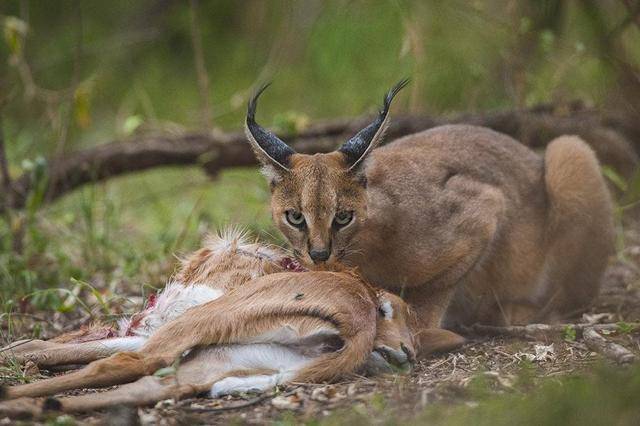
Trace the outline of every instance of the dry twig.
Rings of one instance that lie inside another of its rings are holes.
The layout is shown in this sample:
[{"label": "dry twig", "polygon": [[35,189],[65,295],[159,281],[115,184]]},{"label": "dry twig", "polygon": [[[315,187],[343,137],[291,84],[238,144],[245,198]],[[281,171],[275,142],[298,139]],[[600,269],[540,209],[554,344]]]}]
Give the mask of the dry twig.
[{"label": "dry twig", "polygon": [[[575,330],[576,338],[582,338],[586,329],[590,329],[594,331],[609,331],[613,332],[619,330],[619,325],[614,323],[606,324],[557,324],[553,325],[545,324],[531,324],[523,326],[502,326],[504,327],[476,324],[464,330],[470,333],[491,336],[503,336],[533,340],[538,340],[553,339],[557,338],[569,329]],[[640,325],[640,323],[633,323],[628,325],[637,329]]]},{"label": "dry twig", "polygon": [[609,341],[603,337],[592,327],[586,327],[583,332],[583,339],[588,348],[593,351],[601,354],[607,358],[612,360],[619,364],[625,364],[634,362],[637,360],[637,356],[624,347],[614,342]]}]

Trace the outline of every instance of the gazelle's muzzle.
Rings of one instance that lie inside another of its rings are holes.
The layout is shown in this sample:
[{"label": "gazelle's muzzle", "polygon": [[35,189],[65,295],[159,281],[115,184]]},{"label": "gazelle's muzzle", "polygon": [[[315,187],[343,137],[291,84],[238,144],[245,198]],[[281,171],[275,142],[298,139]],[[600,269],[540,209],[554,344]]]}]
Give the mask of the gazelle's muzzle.
[{"label": "gazelle's muzzle", "polygon": [[415,354],[406,344],[401,344],[399,350],[386,345],[381,345],[376,347],[374,351],[381,355],[389,364],[399,367],[404,367],[409,364],[415,364]]}]

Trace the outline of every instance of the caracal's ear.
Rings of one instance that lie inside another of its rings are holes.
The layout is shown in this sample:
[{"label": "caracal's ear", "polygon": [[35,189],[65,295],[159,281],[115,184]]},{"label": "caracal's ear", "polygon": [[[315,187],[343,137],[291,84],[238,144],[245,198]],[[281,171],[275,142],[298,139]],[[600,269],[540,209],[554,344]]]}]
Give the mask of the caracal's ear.
[{"label": "caracal's ear", "polygon": [[391,103],[396,94],[409,83],[409,79],[403,79],[394,86],[386,95],[383,102],[383,107],[376,119],[370,124],[341,146],[338,150],[345,155],[350,171],[357,168],[372,149],[380,143],[382,139],[388,123],[389,111]]},{"label": "caracal's ear", "polygon": [[255,120],[255,115],[258,97],[267,88],[269,84],[264,85],[253,95],[248,104],[245,126],[245,132],[248,139],[256,156],[263,166],[263,172],[271,182],[277,181],[282,174],[290,171],[289,162],[291,156],[296,152],[275,135],[262,127]]}]

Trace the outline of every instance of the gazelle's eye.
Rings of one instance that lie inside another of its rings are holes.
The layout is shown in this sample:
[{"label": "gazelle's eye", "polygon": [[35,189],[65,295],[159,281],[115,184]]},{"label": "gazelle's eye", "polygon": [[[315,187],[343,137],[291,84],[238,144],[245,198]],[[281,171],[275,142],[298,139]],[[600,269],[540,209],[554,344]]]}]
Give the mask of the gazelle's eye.
[{"label": "gazelle's eye", "polygon": [[354,216],[353,212],[351,211],[339,211],[341,212],[337,212],[334,218],[334,224],[338,227],[343,227],[349,224],[353,220]]},{"label": "gazelle's eye", "polygon": [[304,215],[300,212],[296,210],[288,210],[285,212],[285,216],[288,223],[295,227],[300,228],[304,228],[305,224],[305,220]]}]

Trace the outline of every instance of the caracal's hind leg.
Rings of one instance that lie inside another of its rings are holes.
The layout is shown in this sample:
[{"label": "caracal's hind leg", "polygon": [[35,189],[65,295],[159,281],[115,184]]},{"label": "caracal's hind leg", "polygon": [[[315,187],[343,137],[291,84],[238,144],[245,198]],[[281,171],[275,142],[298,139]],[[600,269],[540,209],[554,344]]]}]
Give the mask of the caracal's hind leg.
[{"label": "caracal's hind leg", "polygon": [[12,360],[20,364],[30,361],[39,367],[46,367],[77,364],[86,364],[99,359],[107,357],[118,352],[135,351],[144,345],[145,339],[141,337],[123,337],[77,343],[58,343],[47,341],[33,341],[15,345],[4,348],[2,354],[6,360]]}]

